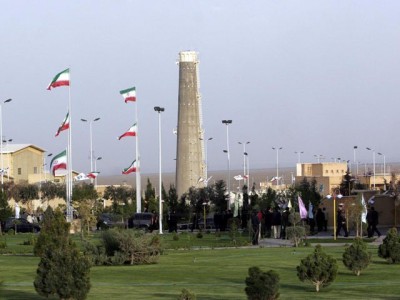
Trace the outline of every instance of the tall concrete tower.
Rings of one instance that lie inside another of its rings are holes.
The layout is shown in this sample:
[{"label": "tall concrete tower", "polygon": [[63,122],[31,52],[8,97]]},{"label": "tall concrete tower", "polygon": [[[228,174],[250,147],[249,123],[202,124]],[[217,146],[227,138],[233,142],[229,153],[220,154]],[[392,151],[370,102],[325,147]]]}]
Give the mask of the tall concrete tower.
[{"label": "tall concrete tower", "polygon": [[177,139],[176,172],[176,186],[178,197],[189,190],[190,187],[203,187],[204,184],[201,178],[205,179],[204,142],[202,124],[202,120],[201,97],[199,91],[199,78],[197,53],[193,51],[184,51],[179,53],[179,77],[178,116]]}]

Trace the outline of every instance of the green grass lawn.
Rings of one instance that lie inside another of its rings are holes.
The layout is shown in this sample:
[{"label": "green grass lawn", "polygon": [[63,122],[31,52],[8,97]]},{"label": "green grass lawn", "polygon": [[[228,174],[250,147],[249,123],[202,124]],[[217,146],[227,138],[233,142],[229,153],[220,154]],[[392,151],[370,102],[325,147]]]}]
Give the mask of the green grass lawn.
[{"label": "green grass lawn", "polygon": [[[326,247],[324,250],[338,259],[339,271],[336,281],[329,288],[324,288],[317,294],[312,286],[299,281],[295,269],[301,259],[313,251],[313,247],[305,248],[262,248],[258,247],[190,250],[168,250],[162,255],[158,264],[137,266],[91,267],[91,279],[92,287],[87,299],[176,299],[183,287],[195,293],[198,299],[246,299],[244,281],[248,273],[248,268],[252,266],[258,266],[265,271],[272,269],[279,273],[281,286],[280,291],[282,299],[399,299],[400,291],[399,279],[400,270],[399,265],[390,265],[377,256],[377,248],[370,245],[369,249],[373,256],[373,262],[367,270],[357,277],[347,270],[340,261],[344,247]],[[4,281],[0,294],[0,299],[42,299],[36,293],[33,287],[33,282],[39,258],[27,255],[1,255],[0,260],[0,281]],[[216,236],[211,235],[202,242],[209,238],[212,240]],[[169,239],[167,234],[164,238]]]}]

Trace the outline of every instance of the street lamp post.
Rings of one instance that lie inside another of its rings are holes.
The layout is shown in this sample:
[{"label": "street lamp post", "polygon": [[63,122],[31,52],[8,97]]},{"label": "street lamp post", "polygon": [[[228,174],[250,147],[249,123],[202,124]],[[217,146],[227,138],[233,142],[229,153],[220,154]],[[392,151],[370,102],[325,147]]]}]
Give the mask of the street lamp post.
[{"label": "street lamp post", "polygon": [[356,178],[358,175],[358,162],[356,160],[356,150],[358,147],[359,146],[354,146],[353,149],[353,164],[357,165],[356,166]]},{"label": "street lamp post", "polygon": [[1,153],[0,151],[1,159],[0,157],[1,163],[1,182],[2,188],[3,190],[4,176],[4,171],[3,152],[3,121],[2,110],[2,106],[6,103],[8,103],[12,101],[12,99],[11,98],[4,101],[3,104],[0,104],[0,145]]},{"label": "street lamp post", "polygon": [[162,210],[162,154],[161,156],[162,151],[160,150],[162,150],[161,145],[162,147],[161,140],[161,112],[164,112],[165,108],[157,106],[153,109],[158,113],[159,119],[159,147],[159,234],[163,234],[162,227],[162,215],[163,217]]},{"label": "street lamp post", "polygon": [[276,167],[277,173],[276,178],[277,182],[277,186],[279,186],[279,150],[281,150],[284,148],[282,147],[272,147],[273,150],[276,150]]},{"label": "street lamp post", "polygon": [[207,202],[204,201],[202,204],[203,206],[203,210],[204,224],[204,228],[202,229],[206,230],[206,210]]},{"label": "street lamp post", "polygon": [[336,197],[340,199],[343,197],[338,189],[335,189],[334,193],[333,191],[333,195],[328,195],[325,197],[329,199],[333,198],[333,213],[334,221],[333,219],[334,231],[334,240],[336,240],[337,236],[336,231],[337,227],[336,220],[336,213],[337,215],[336,208]]},{"label": "street lamp post", "polygon": [[373,187],[375,191],[376,182],[375,177],[376,170],[375,169],[375,150],[371,148],[367,147],[366,149],[370,151],[372,151],[373,155]]},{"label": "street lamp post", "polygon": [[232,124],[232,120],[222,120],[222,123],[226,125],[226,129],[227,145],[227,151],[226,149],[227,156],[228,174],[227,182],[228,192],[228,198],[227,209],[229,209],[230,203],[230,158],[229,139],[229,125]]},{"label": "street lamp post", "polygon": [[302,151],[297,151],[294,153],[298,155],[298,163],[301,163],[301,154],[305,153]]},{"label": "street lamp post", "polygon": [[[101,119],[98,117],[94,119],[89,121],[90,137],[90,172],[93,172],[93,146],[92,129],[92,123],[97,121]],[[88,120],[86,119],[81,119],[82,122],[88,122]],[[93,183],[93,178],[92,181]]]},{"label": "street lamp post", "polygon": [[[96,159],[95,157],[94,164],[94,172],[97,172],[97,161],[101,160],[103,158],[101,157],[97,157]],[[94,184],[96,189],[97,183],[97,174],[94,180]]]},{"label": "street lamp post", "polygon": [[[243,170],[244,184],[246,184],[246,175],[249,175],[247,174],[246,173],[246,155],[247,157],[246,149],[246,145],[250,143],[249,141],[245,142],[238,142],[238,144],[243,145]],[[247,181],[247,186],[249,185],[249,181]]]},{"label": "street lamp post", "polygon": [[[7,180],[9,183],[10,179],[9,179],[10,177],[10,169],[11,171],[10,164],[10,154],[8,154],[7,157],[8,157],[7,166]],[[8,143],[12,142],[13,139],[5,139],[1,142],[6,143],[6,149],[7,147]],[[4,174],[5,170],[5,169],[3,169],[2,171]]]},{"label": "street lamp post", "polygon": [[386,176],[385,178],[386,174],[386,165],[385,154],[378,152],[377,154],[381,156],[383,156],[383,172],[384,186],[384,190],[386,190],[386,180],[385,182]]}]

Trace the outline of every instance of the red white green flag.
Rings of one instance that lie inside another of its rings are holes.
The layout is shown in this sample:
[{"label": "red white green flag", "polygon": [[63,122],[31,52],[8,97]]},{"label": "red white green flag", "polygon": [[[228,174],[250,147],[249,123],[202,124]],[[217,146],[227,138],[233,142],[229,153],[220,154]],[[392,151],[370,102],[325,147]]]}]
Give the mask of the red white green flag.
[{"label": "red white green flag", "polygon": [[62,176],[67,174],[67,151],[65,150],[52,158],[50,165],[50,170],[52,170],[52,174],[55,176]]},{"label": "red white green flag", "polygon": [[137,123],[134,124],[124,133],[120,136],[118,138],[119,140],[123,138],[123,137],[132,136],[136,136],[137,132]]},{"label": "red white green flag", "polygon": [[51,88],[54,88],[62,86],[69,86],[70,84],[70,74],[69,69],[67,69],[57,74],[50,83],[47,88],[47,90],[51,90]]},{"label": "red white green flag", "polygon": [[136,172],[137,170],[137,165],[136,160],[134,160],[131,165],[127,168],[125,168],[122,172],[122,174],[129,174],[133,172]]},{"label": "red white green flag", "polygon": [[70,124],[69,113],[67,113],[67,114],[61,125],[58,129],[55,136],[57,137],[60,133],[62,131],[69,129]]},{"label": "red white green flag", "polygon": [[121,90],[120,93],[123,97],[126,104],[129,101],[135,102],[136,100],[136,88],[134,87],[130,88],[124,90]]},{"label": "red white green flag", "polygon": [[98,175],[100,172],[89,172],[91,173],[87,174],[87,177],[93,179],[95,179]]}]

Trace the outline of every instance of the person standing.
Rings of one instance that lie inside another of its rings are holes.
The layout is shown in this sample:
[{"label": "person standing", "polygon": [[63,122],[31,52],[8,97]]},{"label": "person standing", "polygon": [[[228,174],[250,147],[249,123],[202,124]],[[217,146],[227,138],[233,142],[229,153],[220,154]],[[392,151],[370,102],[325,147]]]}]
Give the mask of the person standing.
[{"label": "person standing", "polygon": [[281,214],[278,207],[277,206],[274,210],[272,218],[272,224],[274,237],[275,239],[279,239],[281,234]]},{"label": "person standing", "polygon": [[374,233],[376,232],[380,238],[381,234],[379,230],[378,230],[376,226],[378,225],[379,221],[379,215],[378,213],[372,205],[368,211],[366,218],[367,220],[368,226],[367,230],[368,234],[368,237],[373,237]]},{"label": "person standing", "polygon": [[273,212],[272,208],[269,207],[266,212],[265,215],[265,237],[267,238],[271,238],[272,236],[272,228]]},{"label": "person standing", "polygon": [[252,244],[254,245],[258,245],[259,239],[259,228],[260,222],[256,211],[253,211],[252,215],[251,215],[252,233]]},{"label": "person standing", "polygon": [[282,213],[281,224],[282,222],[281,231],[281,237],[282,239],[286,239],[286,228],[291,225],[290,224],[289,218],[290,212],[289,207],[286,207],[285,211]]},{"label": "person standing", "polygon": [[325,218],[324,214],[321,208],[318,208],[316,215],[317,228],[318,232],[321,232],[323,228],[324,224]]},{"label": "person standing", "polygon": [[339,206],[339,210],[337,212],[337,227],[336,236],[339,236],[340,234],[342,227],[345,234],[345,235],[343,236],[348,237],[348,233],[346,223],[346,218],[344,213],[343,208],[342,206]]},{"label": "person standing", "polygon": [[329,217],[328,213],[325,207],[323,207],[322,211],[324,215],[324,225],[323,225],[325,233],[327,230],[327,228]]}]

